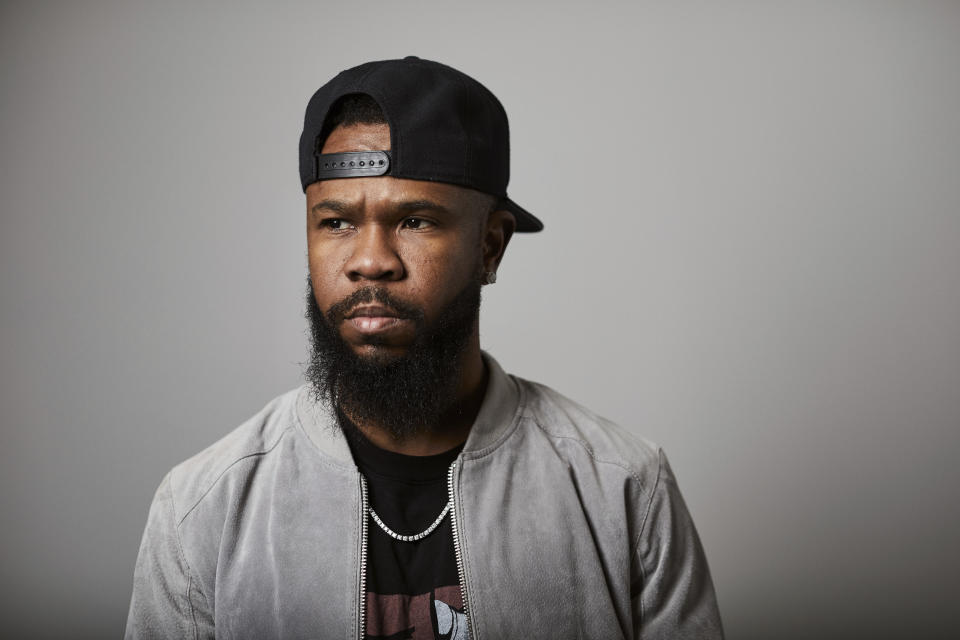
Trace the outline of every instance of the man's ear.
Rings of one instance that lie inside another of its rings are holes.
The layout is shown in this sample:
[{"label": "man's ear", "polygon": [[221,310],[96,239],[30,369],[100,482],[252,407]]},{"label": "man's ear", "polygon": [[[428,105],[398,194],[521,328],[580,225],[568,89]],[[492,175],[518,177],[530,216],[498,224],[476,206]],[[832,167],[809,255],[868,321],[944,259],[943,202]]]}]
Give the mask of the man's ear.
[{"label": "man's ear", "polygon": [[508,244],[514,232],[516,225],[515,217],[511,212],[501,209],[495,209],[488,214],[487,221],[484,231],[483,244],[483,263],[485,271],[495,273],[498,268]]}]

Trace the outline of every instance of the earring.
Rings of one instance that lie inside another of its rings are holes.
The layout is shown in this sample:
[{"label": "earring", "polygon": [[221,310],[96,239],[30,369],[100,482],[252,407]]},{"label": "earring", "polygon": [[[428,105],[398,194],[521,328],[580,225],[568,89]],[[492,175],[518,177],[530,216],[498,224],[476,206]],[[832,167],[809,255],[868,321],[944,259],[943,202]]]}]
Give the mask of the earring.
[{"label": "earring", "polygon": [[497,279],[497,275],[495,271],[489,271],[485,273],[484,284],[490,285],[495,283]]}]

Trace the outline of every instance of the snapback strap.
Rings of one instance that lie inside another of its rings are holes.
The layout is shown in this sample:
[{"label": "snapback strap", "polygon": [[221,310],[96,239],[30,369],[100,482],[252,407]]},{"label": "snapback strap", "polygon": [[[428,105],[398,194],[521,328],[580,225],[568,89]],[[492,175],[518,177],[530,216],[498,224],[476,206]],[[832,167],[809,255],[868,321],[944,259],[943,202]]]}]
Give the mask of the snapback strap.
[{"label": "snapback strap", "polygon": [[389,151],[362,151],[358,152],[346,152],[315,155],[315,180],[321,180],[354,177],[379,176],[389,172],[391,156]]}]

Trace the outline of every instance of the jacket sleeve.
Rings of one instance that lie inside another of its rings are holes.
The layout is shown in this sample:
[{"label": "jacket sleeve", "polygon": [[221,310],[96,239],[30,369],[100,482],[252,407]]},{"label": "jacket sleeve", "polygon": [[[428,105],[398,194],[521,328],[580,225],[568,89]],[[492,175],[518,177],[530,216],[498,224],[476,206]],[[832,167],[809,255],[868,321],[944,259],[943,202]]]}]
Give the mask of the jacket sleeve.
[{"label": "jacket sleeve", "polygon": [[633,556],[635,581],[632,593],[634,636],[637,640],[723,639],[723,632],[713,585],[704,553],[697,533],[664,454],[660,450],[658,476],[643,521]]},{"label": "jacket sleeve", "polygon": [[125,634],[127,640],[174,638],[214,638],[212,612],[196,578],[192,574],[182,549],[168,474],[161,483],[153,499],[135,567],[133,590]]}]

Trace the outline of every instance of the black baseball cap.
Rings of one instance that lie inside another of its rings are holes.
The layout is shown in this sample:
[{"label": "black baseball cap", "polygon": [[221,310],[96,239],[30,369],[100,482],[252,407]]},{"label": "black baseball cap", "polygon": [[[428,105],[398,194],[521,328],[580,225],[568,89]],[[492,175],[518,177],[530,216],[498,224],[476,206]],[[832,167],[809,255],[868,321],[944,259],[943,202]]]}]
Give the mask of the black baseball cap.
[{"label": "black baseball cap", "polygon": [[[506,189],[509,179],[509,137],[507,116],[499,100],[479,82],[452,67],[413,56],[403,59],[369,62],[341,72],[316,92],[308,102],[299,147],[300,176],[303,188],[319,180],[352,177],[386,175],[402,178],[444,182],[474,189],[499,197],[501,207],[515,214],[518,232],[538,232],[544,227],[541,221],[507,197]],[[325,121],[332,105],[339,99],[349,94],[367,94],[381,107],[390,128],[391,150],[321,154]]]}]

